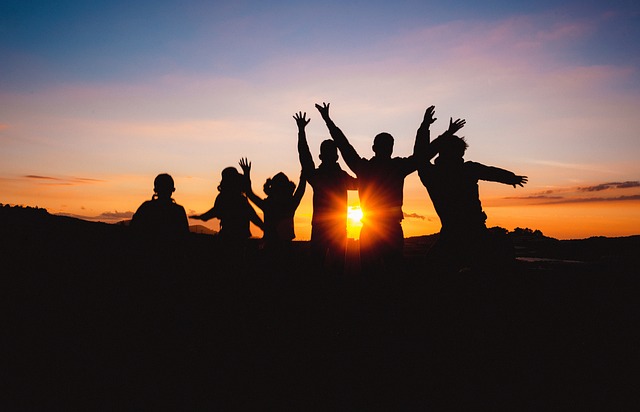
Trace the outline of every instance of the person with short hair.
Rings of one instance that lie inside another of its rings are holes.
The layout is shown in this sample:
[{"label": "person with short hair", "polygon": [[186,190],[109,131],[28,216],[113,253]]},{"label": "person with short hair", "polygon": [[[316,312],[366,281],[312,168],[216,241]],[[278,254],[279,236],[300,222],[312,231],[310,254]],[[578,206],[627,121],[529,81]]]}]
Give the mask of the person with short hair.
[{"label": "person with short hair", "polygon": [[162,238],[171,238],[186,235],[189,231],[188,220],[184,207],[176,203],[172,196],[175,190],[173,177],[166,173],[161,173],[154,180],[154,193],[151,200],[146,201],[138,208],[131,221],[131,227],[140,233],[159,236]]}]

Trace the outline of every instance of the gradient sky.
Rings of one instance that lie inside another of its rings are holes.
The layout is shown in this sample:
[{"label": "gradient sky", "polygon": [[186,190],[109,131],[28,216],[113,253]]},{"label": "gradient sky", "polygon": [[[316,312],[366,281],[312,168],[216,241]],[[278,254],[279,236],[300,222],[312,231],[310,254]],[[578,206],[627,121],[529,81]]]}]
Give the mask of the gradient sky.
[{"label": "gradient sky", "polygon": [[[51,212],[110,222],[128,218],[152,194],[153,178],[164,171],[173,175],[177,188],[174,198],[190,212],[201,213],[213,206],[221,171],[246,155],[253,163],[254,188],[258,194],[265,179],[282,170],[296,183],[299,173],[294,112],[305,111],[312,119],[306,131],[316,163],[319,145],[329,135],[313,103],[331,102],[331,115],[363,157],[370,157],[373,135],[386,130],[396,138],[394,155],[410,155],[415,134],[427,106],[435,105],[437,121],[431,129],[434,136],[444,131],[451,116],[468,120],[462,132],[470,146],[465,158],[530,176],[523,189],[484,181],[479,187],[489,226],[534,228],[559,239],[640,234],[640,4],[636,1],[486,1],[353,1],[296,2],[284,1],[21,1],[0,1],[0,203],[45,207]],[[440,225],[425,188],[414,173],[405,180],[405,236],[437,233]],[[311,191],[310,187],[296,216],[298,239],[310,237]],[[217,229],[217,219],[206,224]],[[349,202],[357,205],[357,194]]]}]

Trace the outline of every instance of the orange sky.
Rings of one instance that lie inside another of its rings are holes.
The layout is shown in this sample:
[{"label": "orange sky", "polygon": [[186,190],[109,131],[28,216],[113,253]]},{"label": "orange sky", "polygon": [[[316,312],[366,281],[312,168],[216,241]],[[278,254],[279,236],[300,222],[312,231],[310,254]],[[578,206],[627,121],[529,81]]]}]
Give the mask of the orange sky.
[{"label": "orange sky", "polygon": [[[527,187],[514,189],[508,186],[490,182],[480,182],[480,192],[484,208],[488,216],[487,226],[499,226],[512,230],[517,227],[539,229],[546,235],[560,239],[581,238],[593,236],[624,236],[640,234],[640,185],[636,182],[618,183],[619,189],[613,184],[558,188],[546,190],[544,195]],[[6,203],[45,207],[52,213],[61,213],[79,216],[86,219],[112,223],[129,218],[138,205],[152,196],[152,182],[134,176],[114,183],[98,179],[91,180],[72,178],[45,178],[41,176],[31,176],[17,179],[2,179],[3,195],[15,201]],[[440,225],[425,188],[420,184],[417,174],[407,177],[404,211],[407,216],[403,222],[405,236],[417,236],[439,232]],[[202,213],[211,207],[215,198],[217,181],[201,182],[194,178],[177,178],[174,198],[189,212]],[[308,240],[310,235],[312,189],[309,186],[295,217],[297,239]],[[356,191],[349,193],[349,205],[357,207],[359,203]],[[204,225],[215,230],[219,229],[219,222],[215,218]],[[349,237],[358,237],[359,226],[349,228]],[[254,236],[261,236],[260,230],[252,226]],[[191,221],[191,224],[204,224],[200,221]],[[258,185],[254,184],[257,192],[261,193]],[[202,191],[200,184],[207,188]]]}]

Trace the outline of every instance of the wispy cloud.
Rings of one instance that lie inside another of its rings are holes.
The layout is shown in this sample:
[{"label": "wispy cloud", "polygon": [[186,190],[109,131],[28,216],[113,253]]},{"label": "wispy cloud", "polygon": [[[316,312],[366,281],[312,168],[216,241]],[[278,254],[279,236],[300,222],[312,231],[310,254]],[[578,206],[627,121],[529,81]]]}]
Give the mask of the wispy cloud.
[{"label": "wispy cloud", "polygon": [[565,198],[557,201],[547,202],[547,204],[556,204],[579,203],[609,202],[637,201],[640,200],[640,195],[631,195],[629,196],[605,197],[575,198]]},{"label": "wispy cloud", "polygon": [[[625,181],[621,182],[611,182],[586,186],[558,188],[551,189],[525,196],[514,196],[503,198],[509,200],[532,201],[528,204],[554,204],[608,202],[614,202],[635,201],[640,200],[640,194],[620,195],[620,190],[628,191],[633,189],[640,188],[640,181]],[[593,192],[613,192],[610,196],[584,197],[584,193],[591,193]]]},{"label": "wispy cloud", "polygon": [[624,189],[635,188],[640,187],[640,181],[627,181],[625,182],[614,182],[601,184],[593,186],[579,187],[578,190],[584,192],[590,192],[601,191],[611,189]]},{"label": "wispy cloud", "polygon": [[505,199],[512,200],[560,200],[565,198],[561,196],[536,195],[532,195],[530,196],[523,196],[505,197]]},{"label": "wispy cloud", "polygon": [[404,212],[404,217],[407,218],[414,218],[424,220],[426,219],[426,217],[422,215],[420,215],[416,213],[408,213]]},{"label": "wispy cloud", "polygon": [[24,178],[37,181],[44,185],[65,186],[70,186],[82,184],[88,184],[101,183],[105,180],[94,179],[90,178],[74,177],[65,178],[49,176],[37,175],[25,175]]}]

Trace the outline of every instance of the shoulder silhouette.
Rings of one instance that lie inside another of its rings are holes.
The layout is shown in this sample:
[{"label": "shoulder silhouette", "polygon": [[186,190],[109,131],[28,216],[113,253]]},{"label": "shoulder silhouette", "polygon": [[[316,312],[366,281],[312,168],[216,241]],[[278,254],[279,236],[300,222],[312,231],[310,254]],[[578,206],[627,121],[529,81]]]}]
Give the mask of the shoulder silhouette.
[{"label": "shoulder silhouette", "polygon": [[177,204],[171,196],[175,190],[173,178],[168,174],[164,173],[158,175],[154,181],[154,194],[151,200],[144,202],[138,209],[132,218],[131,225],[135,230],[141,233],[157,235],[164,237],[173,237],[183,235],[189,232],[187,216],[185,210],[181,205]]}]

